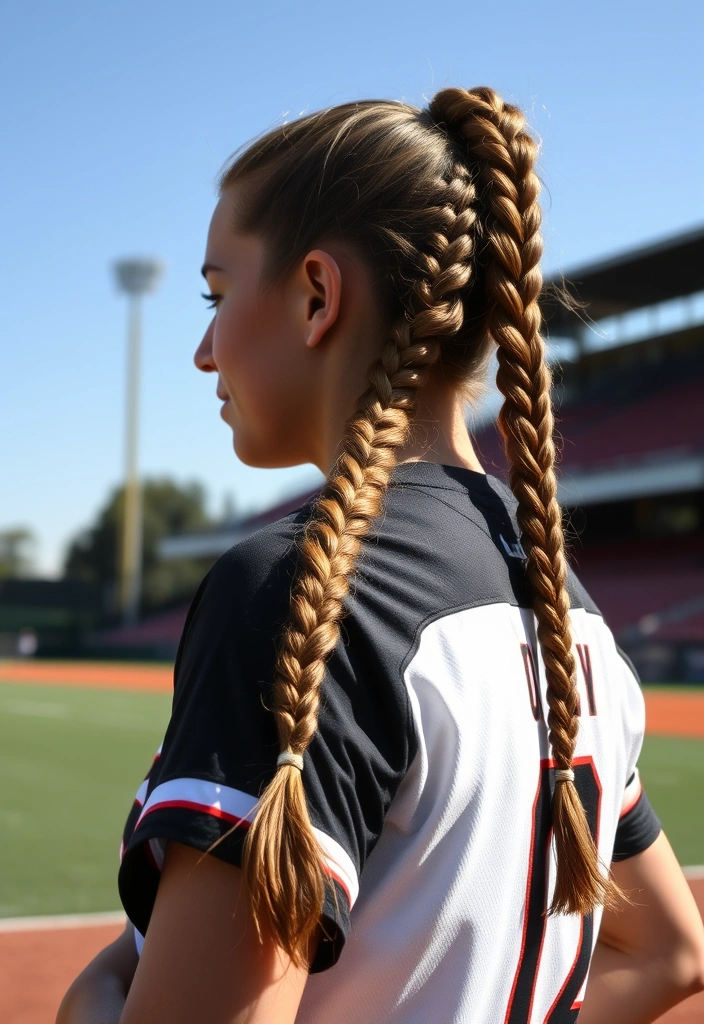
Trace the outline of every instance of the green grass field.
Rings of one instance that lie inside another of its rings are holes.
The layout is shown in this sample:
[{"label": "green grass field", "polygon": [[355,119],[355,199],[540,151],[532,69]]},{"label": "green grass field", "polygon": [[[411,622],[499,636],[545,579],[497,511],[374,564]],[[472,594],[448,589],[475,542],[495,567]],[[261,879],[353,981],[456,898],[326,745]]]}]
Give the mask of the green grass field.
[{"label": "green grass field", "polygon": [[646,736],[639,763],[641,777],[649,798],[682,865],[704,865],[704,740],[682,737]]},{"label": "green grass field", "polygon": [[[116,881],[119,845],[124,821],[138,787],[163,736],[170,710],[171,694],[0,684],[0,917],[119,909]],[[704,740],[647,737],[640,762],[643,781],[682,864],[704,864]]]},{"label": "green grass field", "polygon": [[171,694],[2,684],[0,692],[0,917],[119,909],[116,878],[122,829],[135,793],[161,741],[170,712]]}]

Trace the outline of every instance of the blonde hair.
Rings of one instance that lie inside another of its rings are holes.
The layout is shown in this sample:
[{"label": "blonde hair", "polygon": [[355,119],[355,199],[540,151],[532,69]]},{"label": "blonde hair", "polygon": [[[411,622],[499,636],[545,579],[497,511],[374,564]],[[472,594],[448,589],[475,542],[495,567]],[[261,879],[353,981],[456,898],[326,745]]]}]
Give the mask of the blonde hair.
[{"label": "blonde hair", "polygon": [[[498,419],[511,468],[510,474],[547,679],[549,738],[558,768],[570,769],[578,730],[578,704],[565,584],[567,571],[560,509],[556,497],[550,375],[540,334],[541,254],[539,184],[534,168],[537,147],[518,108],[505,103],[490,87],[439,91],[426,109],[391,101],[352,102],[309,115],[267,133],[226,168],[220,182],[222,192],[238,183],[237,229],[258,234],[266,243],[268,277],[280,280],[312,246],[339,237],[355,248],[370,270],[389,331],[380,356],[368,370],[366,388],[345,428],[339,455],[299,540],[299,568],[276,664],[273,705],[281,750],[303,755],[315,733],[326,661],[338,642],[345,598],[363,539],[380,513],[398,449],[409,440],[418,390],[436,373],[470,396],[478,391],[495,345],[498,349],[497,384],[505,399]],[[307,808],[301,772],[291,763],[280,765],[261,797],[245,842],[243,863],[260,936],[266,930],[297,964],[304,962],[307,945],[321,918],[326,879]],[[613,882],[603,873],[577,790],[571,781],[559,781],[552,800],[558,875],[550,912],[585,914],[613,898]]]}]

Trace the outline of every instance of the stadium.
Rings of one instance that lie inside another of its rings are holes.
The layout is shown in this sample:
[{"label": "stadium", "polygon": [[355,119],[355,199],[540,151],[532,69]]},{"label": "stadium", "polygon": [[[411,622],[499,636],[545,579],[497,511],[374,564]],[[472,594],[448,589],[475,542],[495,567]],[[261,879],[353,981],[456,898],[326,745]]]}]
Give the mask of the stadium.
[{"label": "stadium", "polygon": [[[704,227],[567,273],[567,288],[578,301],[572,310],[556,299],[554,286],[563,284],[562,276],[547,282],[543,307],[553,362],[560,457],[560,500],[565,512],[571,562],[645,682],[704,682],[704,346]],[[308,491],[256,515],[224,522],[215,530],[168,538],[162,545],[163,558],[216,558],[234,543],[260,527],[289,513],[310,495]],[[100,646],[114,654],[127,650],[145,657],[172,655],[175,650],[187,609],[181,606],[130,629],[116,629],[100,636]],[[487,471],[508,479],[501,439],[492,421],[472,428],[477,451]]]}]

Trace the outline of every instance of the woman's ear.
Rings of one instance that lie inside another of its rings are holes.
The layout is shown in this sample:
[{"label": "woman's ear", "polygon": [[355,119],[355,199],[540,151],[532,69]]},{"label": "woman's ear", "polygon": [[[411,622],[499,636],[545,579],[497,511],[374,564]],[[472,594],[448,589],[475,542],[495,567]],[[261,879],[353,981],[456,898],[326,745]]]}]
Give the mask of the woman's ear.
[{"label": "woman's ear", "polygon": [[302,322],[306,347],[312,348],[319,344],[338,320],[340,308],[342,284],[342,277],[339,264],[329,252],[318,248],[308,253],[301,263],[299,279]]}]

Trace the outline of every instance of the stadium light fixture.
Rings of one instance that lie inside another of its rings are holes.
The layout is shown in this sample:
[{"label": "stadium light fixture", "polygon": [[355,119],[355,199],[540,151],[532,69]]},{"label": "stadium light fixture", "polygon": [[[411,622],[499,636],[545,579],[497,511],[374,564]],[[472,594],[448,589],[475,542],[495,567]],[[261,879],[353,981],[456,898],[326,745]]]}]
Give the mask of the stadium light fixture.
[{"label": "stadium light fixture", "polygon": [[120,552],[120,577],[119,602],[124,625],[134,625],[138,619],[142,582],[142,497],[138,471],[139,387],[142,299],[146,293],[154,291],[163,270],[162,264],[155,259],[134,258],[117,261],[113,267],[118,286],[128,297],[127,391],[126,398],[125,471],[125,489]]}]

